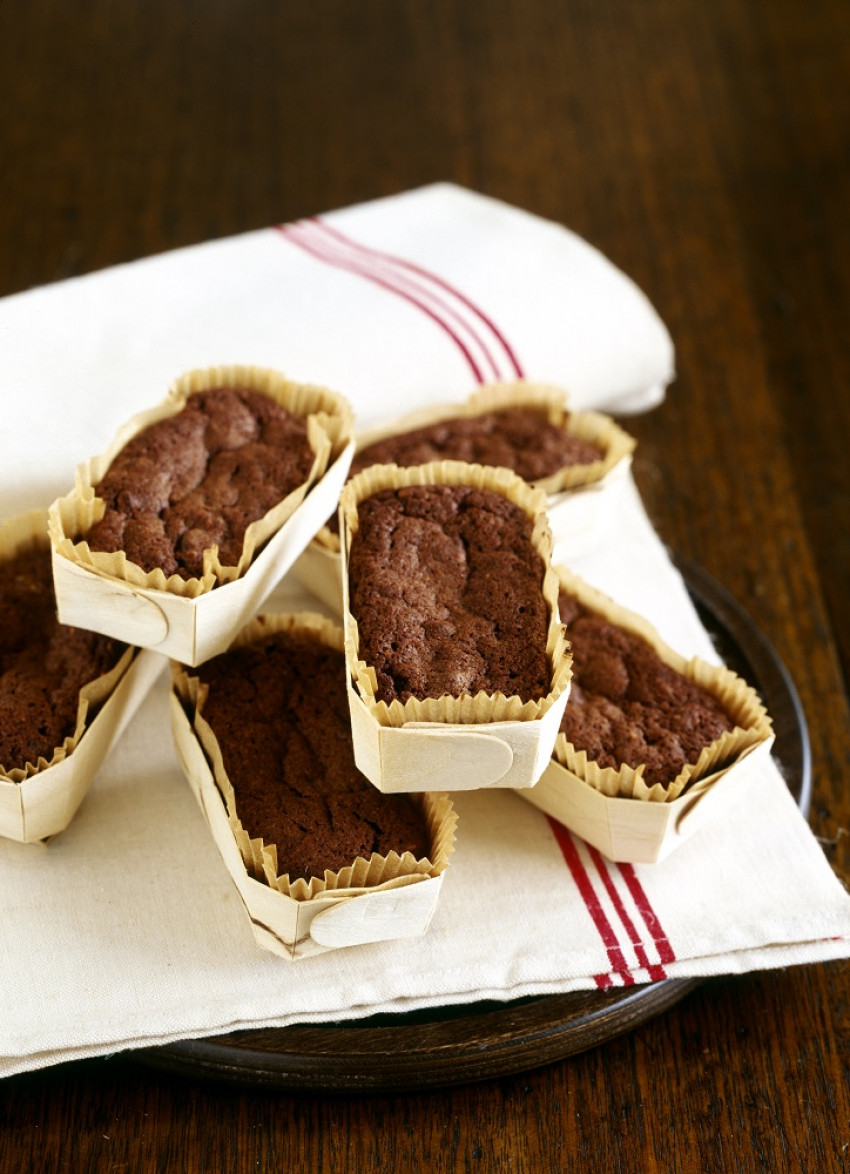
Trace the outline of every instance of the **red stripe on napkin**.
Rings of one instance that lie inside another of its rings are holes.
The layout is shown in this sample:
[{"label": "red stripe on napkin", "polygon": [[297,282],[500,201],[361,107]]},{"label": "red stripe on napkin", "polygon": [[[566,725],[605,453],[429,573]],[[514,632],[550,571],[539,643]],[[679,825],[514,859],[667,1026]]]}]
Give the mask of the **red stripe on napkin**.
[{"label": "red stripe on napkin", "polygon": [[[363,256],[367,256],[413,275],[430,287],[436,287],[469,311],[491,335],[496,344],[496,350],[501,352],[502,363],[497,363],[491,358],[494,374],[499,378],[523,378],[523,371],[515,352],[502,332],[491,318],[465,294],[443,278],[406,259],[360,244],[325,222],[315,218],[315,225],[326,234],[335,238],[339,243],[356,250]],[[507,364],[506,373],[502,365]]]},{"label": "red stripe on napkin", "polygon": [[[608,869],[605,861],[598,849],[588,844],[588,851],[610,899],[635,951],[638,962],[648,973],[652,982],[666,978],[666,973],[662,965],[651,963],[643,943],[635,925],[628,913]],[[662,952],[658,939],[653,934],[653,940],[661,958]],[[636,901],[639,910],[644,917],[640,904]],[[649,910],[648,902],[643,906]],[[663,958],[665,962],[672,958]],[[635,875],[634,879],[637,884],[637,879]],[[645,898],[642,888],[641,892]]]},{"label": "red stripe on napkin", "polygon": [[638,878],[632,865],[624,863],[618,865],[619,870],[640,913],[652,937],[660,958],[664,965],[676,961],[676,955],[657,915],[651,905],[645,891]]},{"label": "red stripe on napkin", "polygon": [[420,299],[407,290],[400,287],[398,282],[389,280],[361,264],[351,261],[327,248],[324,243],[314,238],[305,237],[297,225],[280,225],[278,230],[302,250],[335,267],[354,273],[395,294],[414,305],[446,332],[464,356],[477,382],[485,380],[480,367],[459,335],[443,318]]},{"label": "red stripe on napkin", "polygon": [[635,980],[628,967],[614,929],[601,904],[579,854],[571,833],[561,824],[547,816],[548,821],[567,865],[597,931],[605,947],[612,969],[611,975],[595,975],[597,987],[604,989],[612,985],[615,976],[620,977],[624,986],[634,985]]},{"label": "red stripe on napkin", "polygon": [[[462,354],[476,382],[506,377],[503,368],[507,364],[509,378],[522,374],[515,356],[503,335],[486,315],[464,295],[453,289],[442,279],[408,262],[359,244],[317,219],[276,226],[279,232],[293,244],[327,264],[355,274],[400,297],[421,311],[445,332]],[[479,327],[484,323],[491,334],[490,341]]]}]

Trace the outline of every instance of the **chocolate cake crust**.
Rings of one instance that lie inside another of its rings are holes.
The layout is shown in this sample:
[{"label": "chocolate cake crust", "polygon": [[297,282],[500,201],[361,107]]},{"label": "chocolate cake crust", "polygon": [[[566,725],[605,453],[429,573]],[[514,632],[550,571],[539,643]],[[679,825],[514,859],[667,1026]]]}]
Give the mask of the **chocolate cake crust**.
[{"label": "chocolate cake crust", "polygon": [[573,681],[560,729],[568,741],[602,766],[619,770],[624,763],[634,769],[645,764],[644,778],[648,785],[669,783],[689,763],[695,763],[702,749],[732,728],[734,724],[714,697],[661,660],[653,648],[640,637],[617,626],[582,605],[575,597],[563,592],[559,598],[560,617],[566,625],[573,656]]},{"label": "chocolate cake crust", "polygon": [[551,423],[544,412],[526,407],[512,407],[469,416],[456,417],[380,439],[366,446],[355,454],[351,475],[375,463],[394,463],[402,467],[415,466],[437,460],[455,460],[492,466],[508,467],[529,483],[544,478],[567,466],[592,463],[605,457],[599,445],[570,434],[561,426]]},{"label": "chocolate cake crust", "polygon": [[549,692],[550,670],[546,650],[549,615],[542,591],[545,564],[531,541],[532,523],[524,511],[497,493],[460,485],[418,485],[381,491],[361,502],[349,560],[350,609],[359,626],[360,658],[375,669],[378,701],[497,692],[536,701]]},{"label": "chocolate cake crust", "polygon": [[125,552],[128,558],[148,572],[158,568],[186,579],[203,574],[203,551],[217,544],[222,565],[236,565],[241,557],[246,529],[308,478],[314,456],[307,438],[306,420],[293,414],[270,397],[244,387],[223,387],[193,394],[179,413],[150,425],[126,444],[94,490],[106,504],[105,516],[85,535],[92,551]]},{"label": "chocolate cake crust", "polygon": [[385,795],[376,790],[355,766],[345,681],[344,654],[307,635],[280,631],[255,644],[247,645],[207,661],[197,672],[210,689],[202,710],[218,741],[227,773],[235,792],[236,813],[249,836],[277,846],[278,873],[305,880],[350,866],[357,857],[409,852],[418,860],[429,856],[430,840],[422,807],[407,795]]},{"label": "chocolate cake crust", "polygon": [[50,762],[56,749],[76,730],[80,688],[111,670],[125,651],[125,645],[105,636],[59,623],[56,614],[50,550],[39,548],[26,551],[0,563],[0,765],[7,771],[25,768],[27,763],[36,764],[40,757]]}]

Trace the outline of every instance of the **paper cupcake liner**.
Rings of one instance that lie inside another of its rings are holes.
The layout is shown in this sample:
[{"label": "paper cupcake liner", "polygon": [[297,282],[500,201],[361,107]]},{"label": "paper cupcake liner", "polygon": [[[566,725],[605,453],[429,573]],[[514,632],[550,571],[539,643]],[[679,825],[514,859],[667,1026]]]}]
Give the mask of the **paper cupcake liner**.
[{"label": "paper cupcake liner", "polygon": [[687,659],[665,644],[651,624],[642,617],[622,607],[565,568],[559,567],[558,576],[561,587],[578,598],[581,603],[607,620],[647,641],[662,661],[702,688],[716,699],[735,724],[734,728],[704,748],[695,762],[686,764],[666,786],[659,783],[650,786],[643,780],[645,766],[634,768],[624,765],[618,770],[602,767],[572,745],[561,732],[556,739],[554,758],[575,775],[603,794],[660,803],[672,802],[698,781],[730,767],[753,747],[772,738],[772,724],[761,699],[753,688],[725,666],[712,664],[698,657]]},{"label": "paper cupcake liner", "polygon": [[[428,858],[416,859],[411,853],[363,856],[339,871],[326,870],[322,877],[290,879],[279,874],[276,846],[249,836],[238,817],[238,801],[228,778],[215,734],[202,715],[207,689],[181,665],[172,664],[172,712],[176,744],[186,776],[206,816],[214,838],[245,903],[259,944],[284,957],[293,958],[341,946],[422,934],[435,908],[441,882],[454,846],[457,817],[448,794],[431,794],[419,797],[430,832],[431,848]],[[323,617],[312,613],[262,615],[242,629],[232,647],[252,643],[276,631],[310,632],[325,645],[343,651],[343,630]]]},{"label": "paper cupcake liner", "polygon": [[[75,728],[50,755],[8,770],[0,763],[0,835],[23,842],[42,840],[61,832],[73,818],[102,762],[164,665],[159,658],[143,655],[129,646],[110,670],[84,685],[80,691]],[[0,527],[0,567],[17,554],[30,549],[49,549],[46,510],[35,510],[11,519]]]},{"label": "paper cupcake liner", "polygon": [[[293,513],[349,439],[353,418],[349,405],[341,396],[326,389],[292,382],[273,370],[248,366],[229,366],[192,371],[175,380],[164,403],[135,417],[121,429],[109,449],[77,469],[75,489],[52,505],[50,513],[50,532],[56,554],[95,573],[139,587],[194,598],[243,575],[257,552]],[[205,552],[203,576],[184,580],[176,574],[167,577],[159,567],[148,573],[121,553],[91,552],[84,535],[104,516],[105,504],[95,496],[95,488],[126,443],[150,425],[180,412],[192,394],[222,386],[244,386],[265,395],[307,420],[307,438],[315,456],[307,479],[263,516],[246,527],[242,554],[236,566],[221,565],[216,546]]]},{"label": "paper cupcake liner", "polygon": [[[568,466],[533,484],[547,493],[547,510],[554,548],[573,558],[600,544],[616,510],[619,493],[630,470],[635,441],[608,416],[589,411],[568,412],[565,392],[548,385],[518,381],[483,385],[463,403],[434,405],[357,435],[356,449],[393,435],[456,417],[467,417],[513,407],[538,407],[550,423],[564,427],[569,433],[601,446],[605,457],[589,464]],[[337,614],[342,614],[342,596],[339,535],[324,524],[293,567],[299,581]]]},{"label": "paper cupcake liner", "polygon": [[[453,462],[435,462],[420,467],[372,466],[347,483],[341,499],[344,619],[352,728],[357,766],[383,792],[403,792],[532,786],[548,762],[569,690],[572,660],[557,609],[558,580],[551,567],[551,536],[545,516],[545,497],[508,470]],[[376,700],[377,683],[374,670],[360,658],[357,624],[349,609],[347,566],[352,537],[358,526],[358,502],[382,490],[422,484],[465,485],[498,493],[523,510],[532,522],[531,543],[540,555],[544,569],[542,591],[549,613],[546,652],[550,667],[549,691],[542,699],[525,701],[499,692],[386,702]]]}]

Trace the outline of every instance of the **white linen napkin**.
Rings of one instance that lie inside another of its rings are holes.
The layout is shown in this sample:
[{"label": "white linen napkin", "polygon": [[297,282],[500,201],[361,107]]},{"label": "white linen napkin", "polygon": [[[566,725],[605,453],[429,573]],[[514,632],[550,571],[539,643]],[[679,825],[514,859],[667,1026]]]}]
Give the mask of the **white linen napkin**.
[{"label": "white linen napkin", "polygon": [[[708,827],[656,866],[615,866],[572,837],[557,837],[545,816],[514,793],[459,793],[460,837],[427,935],[285,962],[257,948],[238,897],[179,769],[169,735],[165,673],[103,768],[70,829],[46,846],[0,841],[0,985],[7,1010],[0,1025],[0,1075],[70,1059],[245,1027],[334,1020],[374,1013],[812,962],[850,955],[850,900],[831,870],[771,761],[728,818]],[[0,302],[4,412],[0,499],[3,515],[44,503],[68,486],[76,461],[103,449],[122,420],[161,398],[171,377],[188,367],[219,361],[265,362],[348,393],[360,415],[391,415],[438,398],[466,397],[483,363],[518,364],[527,375],[573,385],[583,406],[653,400],[673,371],[669,338],[643,297],[601,257],[563,229],[456,188],[443,185],[327,216],[332,232],[345,234],[326,257],[325,229],[271,230],[188,250]],[[630,481],[610,539],[572,569],[657,625],[664,639],[683,653],[715,654]],[[282,607],[317,606],[287,577],[272,601]]]},{"label": "white linen napkin", "polygon": [[292,378],[325,385],[346,394],[358,412],[358,426],[442,401],[465,398],[477,383],[525,375],[570,389],[572,406],[638,412],[658,402],[673,374],[673,351],[668,333],[644,295],[600,253],[567,229],[453,185],[439,184],[304,221],[187,248],[0,300],[0,385],[4,418],[0,431],[0,513],[5,516],[47,502],[67,490],[76,465],[105,449],[128,417],[161,401],[173,377],[192,368],[242,362],[281,369]]}]

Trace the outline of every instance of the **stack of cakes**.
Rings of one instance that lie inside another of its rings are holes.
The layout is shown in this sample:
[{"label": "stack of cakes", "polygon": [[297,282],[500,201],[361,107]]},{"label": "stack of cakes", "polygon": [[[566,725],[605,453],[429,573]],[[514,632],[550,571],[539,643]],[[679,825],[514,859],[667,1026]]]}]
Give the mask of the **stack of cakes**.
[{"label": "stack of cakes", "polygon": [[[532,529],[560,508],[552,493],[577,494],[629,459],[633,443],[602,417],[578,430],[552,389],[517,384],[482,390],[462,414],[432,413],[429,419],[360,445],[341,503],[341,580],[353,728],[358,761],[375,784],[385,790],[423,790],[438,783],[450,790],[509,785],[619,861],[657,861],[744,790],[773,741],[772,725],[755,691],[724,667],[676,655],[643,619],[625,611],[560,567],[555,587],[548,566],[551,547],[539,528],[530,542],[517,517],[523,507]],[[508,482],[507,465],[547,491],[546,505],[530,503],[524,483]],[[497,509],[480,501],[483,489],[504,494]],[[454,464],[449,456],[476,457],[482,466]],[[319,538],[331,546],[331,526]],[[370,459],[393,463],[368,468]]]},{"label": "stack of cakes", "polygon": [[[603,541],[630,467],[635,441],[610,418],[595,412],[569,412],[564,393],[555,387],[521,381],[489,385],[481,387],[462,404],[440,405],[359,435],[350,473],[352,477],[375,463],[412,467],[444,460],[509,469],[546,495],[546,509],[555,547],[569,550],[573,558]],[[336,516],[332,516],[296,562],[295,572],[308,589],[336,612],[342,611],[339,533]]]},{"label": "stack of cakes", "polygon": [[[263,947],[287,958],[426,930],[454,845],[456,817],[447,791],[493,787],[514,789],[619,859],[658,858],[682,832],[675,806],[722,793],[721,782],[770,747],[770,723],[754,692],[724,669],[676,657],[646,625],[553,565],[553,534],[574,551],[605,540],[605,521],[629,466],[634,442],[605,416],[568,412],[562,392],[522,382],[481,388],[466,404],[437,409],[360,439],[355,458],[351,411],[342,397],[262,369],[235,367],[192,372],[175,382],[165,403],[130,422],[107,452],[80,469],[74,490],[51,506],[48,526],[59,619],[74,636],[40,654],[48,693],[41,695],[26,658],[8,677],[0,754],[11,787],[81,754],[90,717],[129,674],[137,646],[172,658],[172,725],[180,761]],[[263,602],[295,560],[310,589],[342,615],[342,626],[316,614],[260,615]],[[50,577],[18,535],[6,551],[9,614],[26,607],[27,591],[45,599]],[[135,704],[152,678],[150,671],[131,695]],[[68,716],[67,698],[80,704],[73,722]]]}]

